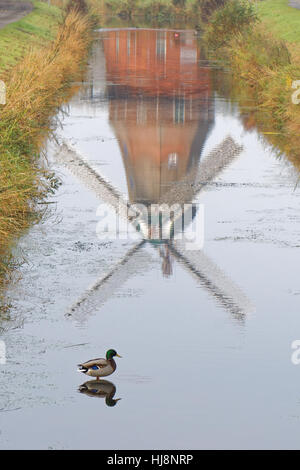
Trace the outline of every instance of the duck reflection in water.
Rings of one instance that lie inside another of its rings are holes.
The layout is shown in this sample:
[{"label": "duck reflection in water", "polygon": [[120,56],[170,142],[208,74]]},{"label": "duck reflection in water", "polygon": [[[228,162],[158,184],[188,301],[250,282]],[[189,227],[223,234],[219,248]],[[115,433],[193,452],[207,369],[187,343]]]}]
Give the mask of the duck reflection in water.
[{"label": "duck reflection in water", "polygon": [[105,398],[105,402],[107,406],[111,407],[116,406],[117,402],[121,400],[121,398],[114,398],[116,393],[116,389],[115,385],[111,382],[106,380],[101,380],[97,381],[95,380],[91,380],[86,382],[79,386],[79,392],[87,395],[93,397]]}]

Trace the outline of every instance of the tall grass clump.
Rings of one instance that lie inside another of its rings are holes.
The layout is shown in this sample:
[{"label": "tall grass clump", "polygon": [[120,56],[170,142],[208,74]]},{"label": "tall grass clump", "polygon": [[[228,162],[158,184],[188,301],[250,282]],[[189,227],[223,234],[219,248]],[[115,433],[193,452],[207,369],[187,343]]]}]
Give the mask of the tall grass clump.
[{"label": "tall grass clump", "polygon": [[22,150],[27,150],[35,147],[37,137],[47,133],[51,127],[51,117],[61,103],[65,93],[82,69],[82,58],[85,57],[90,39],[88,18],[73,10],[68,14],[59,30],[55,41],[45,50],[32,50],[25,57],[12,71],[9,76],[7,90],[7,103],[1,113],[0,129],[2,137],[1,145],[7,146],[12,138],[15,145],[21,146]]},{"label": "tall grass clump", "polygon": [[93,25],[95,28],[100,26],[102,21],[102,19],[105,15],[106,12],[105,7],[105,0],[86,0],[88,8],[89,16]]},{"label": "tall grass clump", "polygon": [[1,107],[0,112],[0,238],[0,282],[7,270],[7,257],[8,249],[17,236],[34,221],[38,219],[39,213],[36,209],[36,202],[46,197],[57,180],[45,170],[39,156],[44,141],[54,129],[53,117],[61,105],[71,92],[72,83],[81,77],[91,37],[91,31],[88,16],[84,16],[76,9],[72,9],[66,16],[59,29],[56,39],[46,48],[31,50],[18,65],[11,70],[7,78],[7,92],[6,105]]}]

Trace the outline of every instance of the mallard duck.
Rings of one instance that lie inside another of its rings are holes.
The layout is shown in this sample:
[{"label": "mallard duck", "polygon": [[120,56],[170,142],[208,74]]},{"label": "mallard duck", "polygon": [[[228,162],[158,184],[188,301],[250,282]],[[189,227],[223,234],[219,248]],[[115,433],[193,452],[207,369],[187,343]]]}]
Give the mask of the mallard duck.
[{"label": "mallard duck", "polygon": [[116,356],[121,358],[114,349],[109,349],[106,353],[106,359],[102,358],[93,359],[86,362],[78,365],[78,371],[90,376],[95,377],[98,381],[99,378],[111,375],[116,369],[116,363],[114,359],[112,359]]},{"label": "mallard duck", "polygon": [[106,405],[110,407],[115,406],[121,398],[113,399],[116,392],[116,388],[114,384],[106,380],[90,380],[81,385],[79,388],[79,392],[87,395],[101,398],[105,398]]}]

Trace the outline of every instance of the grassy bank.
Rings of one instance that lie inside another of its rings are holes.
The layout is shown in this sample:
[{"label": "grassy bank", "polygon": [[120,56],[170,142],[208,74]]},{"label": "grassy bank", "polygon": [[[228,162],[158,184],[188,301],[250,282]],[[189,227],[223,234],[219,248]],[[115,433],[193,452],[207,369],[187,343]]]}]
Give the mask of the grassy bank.
[{"label": "grassy bank", "polygon": [[3,76],[4,71],[14,65],[33,47],[46,45],[55,38],[59,25],[62,20],[62,9],[56,6],[49,5],[46,3],[36,1],[32,1],[34,8],[30,14],[22,19],[14,23],[8,25],[4,28],[0,30],[0,74]]},{"label": "grassy bank", "polygon": [[295,43],[300,44],[300,10],[293,8],[288,5],[288,0],[266,0],[258,2],[256,6],[259,17],[267,29],[277,37],[289,43]]},{"label": "grassy bank", "polygon": [[[61,105],[69,96],[72,91],[72,83],[81,77],[92,33],[88,16],[72,10],[63,18],[63,12],[55,7],[45,8],[45,5],[36,4],[37,10],[12,28],[16,28],[27,23],[27,30],[32,28],[33,22],[41,15],[48,26],[31,33],[31,42],[36,45],[26,52],[24,58],[18,61],[17,65],[5,70],[7,89],[7,104],[0,108],[0,233],[1,240],[0,253],[0,284],[3,283],[11,267],[12,260],[8,257],[9,249],[20,234],[34,221],[38,220],[40,215],[36,203],[41,201],[57,183],[55,177],[43,169],[40,153],[44,142],[54,128],[53,117]],[[17,56],[13,54],[13,59],[17,61]],[[49,16],[53,20],[48,23]],[[4,37],[8,37],[4,29]],[[42,37],[45,41],[40,44]]]},{"label": "grassy bank", "polygon": [[[297,39],[300,28],[300,12],[287,6],[287,0],[267,0],[254,4],[244,0],[229,0],[224,8],[213,13],[206,28],[205,37],[210,51],[210,55],[226,62],[231,68],[233,75],[233,83],[239,89],[235,97],[246,108],[252,100],[252,109],[248,109],[244,118],[248,128],[255,125],[277,149],[279,153],[283,153],[300,169],[300,105],[292,104],[292,81],[300,79],[300,47]],[[271,21],[266,12],[270,14],[286,12],[290,19],[290,9],[293,14],[293,29],[290,29],[289,23],[279,28],[279,21],[275,14]],[[290,39],[289,43],[282,39],[287,35]],[[253,100],[255,104],[253,109]]]}]

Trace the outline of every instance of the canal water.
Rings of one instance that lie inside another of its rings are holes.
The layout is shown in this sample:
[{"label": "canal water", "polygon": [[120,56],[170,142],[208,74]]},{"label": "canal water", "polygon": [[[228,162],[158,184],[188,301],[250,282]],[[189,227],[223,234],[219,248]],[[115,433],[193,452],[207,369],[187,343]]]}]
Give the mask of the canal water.
[{"label": "canal water", "polygon": [[[48,142],[47,153],[50,168],[56,173],[62,185],[48,201],[48,217],[28,232],[19,242],[15,256],[25,260],[19,280],[9,287],[7,297],[12,307],[1,323],[1,340],[7,349],[0,365],[0,448],[5,449],[129,449],[300,448],[300,367],[293,358],[292,342],[300,338],[299,298],[300,231],[298,173],[291,163],[269,145],[247,118],[250,107],[244,110],[217,90],[216,84],[228,80],[228,71],[206,60],[201,42],[193,30],[114,28],[100,30],[96,35],[86,80],[58,116],[57,142]],[[102,357],[108,348],[114,348],[122,356],[113,375],[98,383],[77,372],[77,364],[94,357]],[[148,208],[162,203],[175,206],[168,222],[155,212],[151,221],[142,213],[128,211],[136,203]],[[190,224],[182,224],[182,212]],[[161,233],[166,224],[169,237]]]}]

